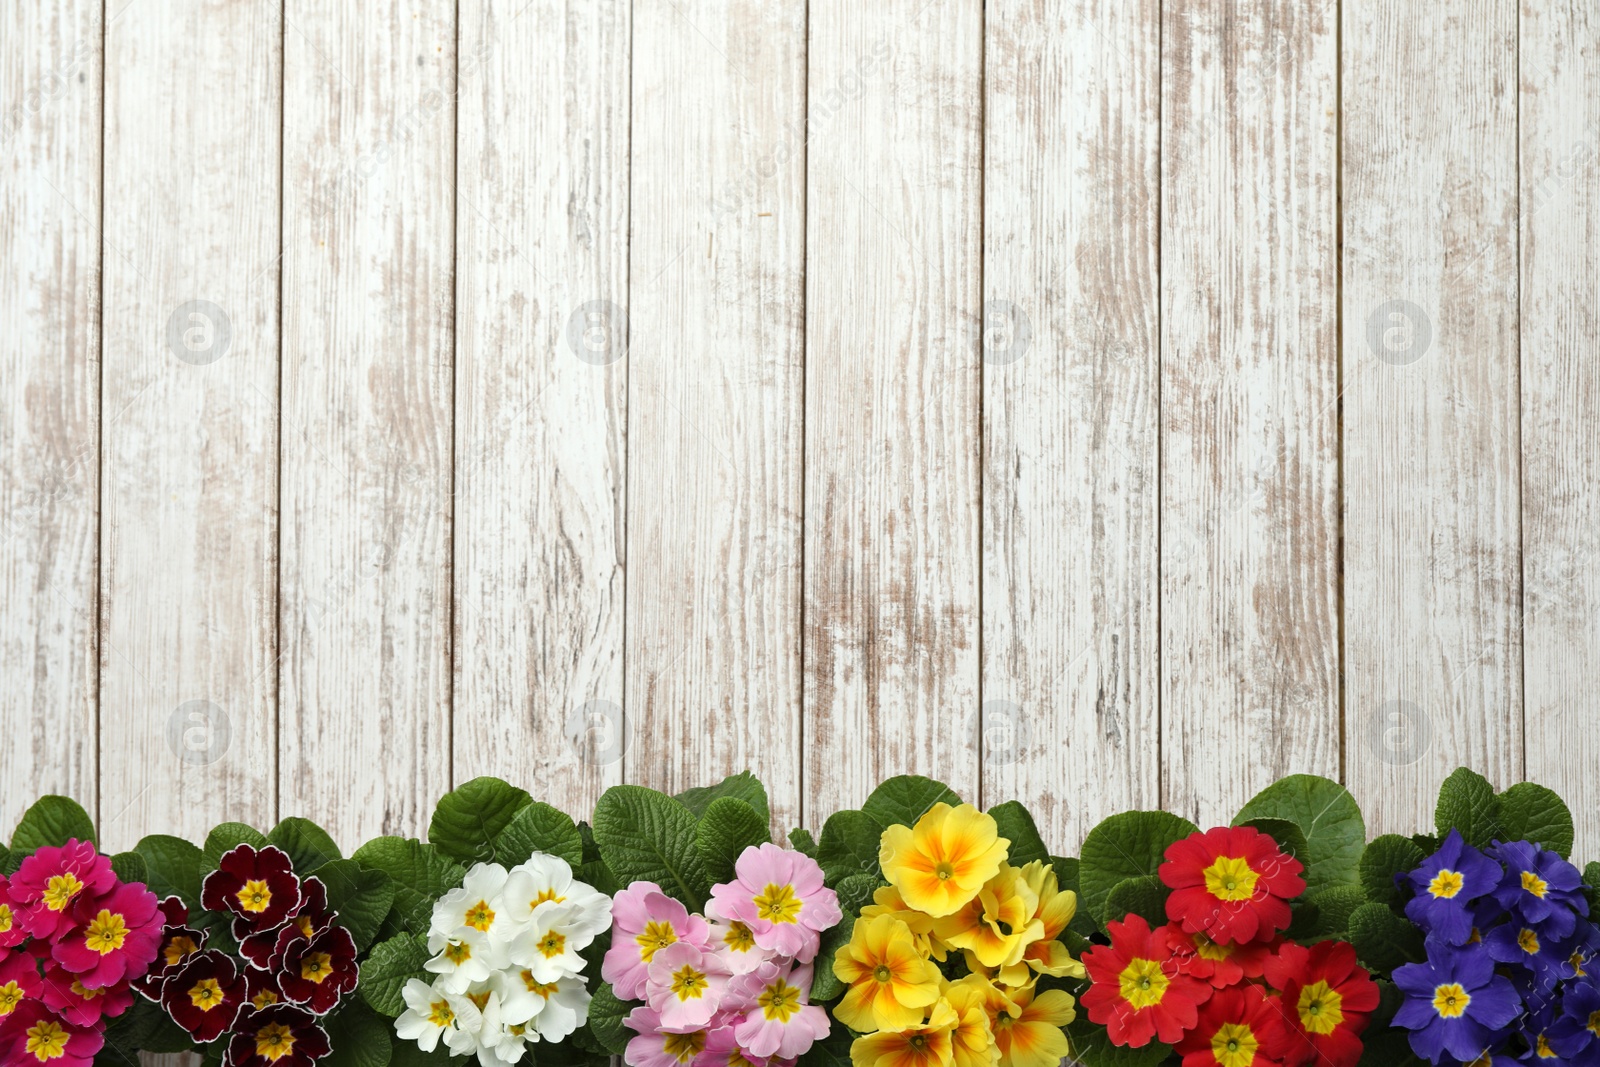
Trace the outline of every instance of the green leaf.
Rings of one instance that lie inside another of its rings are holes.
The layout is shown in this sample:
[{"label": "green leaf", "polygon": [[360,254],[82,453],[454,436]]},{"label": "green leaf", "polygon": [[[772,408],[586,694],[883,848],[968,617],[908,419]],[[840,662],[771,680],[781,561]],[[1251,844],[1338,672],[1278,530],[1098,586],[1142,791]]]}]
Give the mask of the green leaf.
[{"label": "green leaf", "polygon": [[1122,880],[1113,887],[1106,899],[1107,921],[1122,921],[1131,913],[1143,917],[1152,928],[1162,926],[1168,921],[1164,907],[1170,891],[1155,874]]},{"label": "green leaf", "polygon": [[324,1067],[388,1067],[391,1051],[390,1026],[359,999],[352,999],[321,1022],[328,1034],[331,1046],[329,1056],[317,1062]]},{"label": "green leaf", "polygon": [[419,935],[403,934],[375,945],[368,958],[361,964],[357,988],[368,1005],[379,1014],[393,1019],[406,1010],[403,994],[404,987],[410,979],[416,978],[427,981],[430,976],[423,966],[432,956],[427,947],[425,938]]},{"label": "green leaf", "polygon": [[1086,938],[1092,937],[1101,929],[1083,902],[1080,881],[1080,861],[1076,858],[1051,856],[1051,864],[1058,881],[1058,889],[1073,892],[1078,902],[1068,928]]},{"label": "green leaf", "polygon": [[818,845],[816,840],[809,830],[798,828],[791,829],[788,840],[794,849],[813,859],[817,858]]},{"label": "green leaf", "polygon": [[431,920],[433,903],[447,891],[460,885],[467,872],[432,845],[415,840],[389,836],[377,838],[358,849],[352,858],[364,868],[381,871],[391,879],[395,888],[394,906],[409,931],[421,933],[427,930]]},{"label": "green leaf", "polygon": [[601,981],[594,987],[588,1015],[588,1025],[592,1034],[605,1049],[614,1055],[622,1056],[632,1034],[623,1024],[632,1006],[618,999],[610,983]]},{"label": "green leaf", "polygon": [[146,836],[137,843],[134,849],[145,861],[147,887],[160,898],[177,895],[191,908],[198,908],[200,903],[201,870],[203,861],[201,849],[188,841],[174,836],[157,834]]},{"label": "green leaf", "polygon": [[1126,879],[1155,875],[1169,845],[1198,831],[1194,824],[1178,816],[1159,811],[1137,811],[1113,815],[1103,820],[1089,832],[1082,849],[1078,874],[1081,907],[1102,925],[1112,917],[1107,908],[1107,898],[1116,884]]},{"label": "green leaf", "polygon": [[156,1004],[136,996],[131,1007],[121,1015],[107,1021],[105,1032],[106,1049],[114,1061],[125,1066],[130,1061],[138,1065],[137,1051],[154,1053],[179,1053],[193,1050],[196,1043]]},{"label": "green leaf", "polygon": [[327,888],[329,906],[338,914],[339,922],[349,930],[359,951],[365,951],[373,942],[395,899],[397,887],[387,874],[379,870],[363,867],[354,860],[339,859],[325,864],[314,874]]},{"label": "green leaf", "polygon": [[861,909],[872,901],[876,888],[883,883],[879,876],[861,873],[844,878],[835,889],[842,915],[840,922],[823,932],[815,962],[810,998],[813,1003],[821,1003],[842,995],[844,988],[833,972],[832,964],[838,949],[850,940],[855,922]]},{"label": "green leaf", "polygon": [[1590,861],[1584,868],[1583,877],[1584,891],[1590,905],[1590,915],[1600,917],[1600,862]]},{"label": "green leaf", "polygon": [[1446,838],[1452,828],[1459,830],[1465,842],[1480,849],[1489,847],[1493,839],[1499,836],[1499,805],[1492,786],[1485,778],[1465,768],[1458,768],[1442,783],[1435,811],[1435,821],[1439,838]]},{"label": "green leaf", "polygon": [[1254,818],[1239,824],[1251,826],[1272,838],[1283,853],[1300,860],[1303,864],[1307,862],[1308,848],[1304,834],[1296,824],[1285,819],[1271,818]]},{"label": "green leaf", "polygon": [[702,817],[715,799],[727,797],[744,801],[757,811],[764,823],[770,823],[771,817],[767,794],[761,781],[748,770],[725,778],[716,786],[690,788],[674,797],[697,817]]},{"label": "green leaf", "polygon": [[596,859],[582,864],[576,871],[578,878],[601,894],[613,897],[624,888],[609,868],[602,860]]},{"label": "green leaf", "polygon": [[1007,862],[1014,867],[1020,867],[1034,861],[1049,862],[1049,852],[1038,831],[1030,812],[1020,802],[1013,800],[991,807],[988,813],[996,820],[1000,835],[1010,841]]},{"label": "green leaf", "polygon": [[960,797],[942,783],[921,776],[904,775],[890,778],[875,789],[861,808],[883,828],[898,824],[913,826],[933,805],[943,802],[955,807],[961,803]]},{"label": "green leaf", "polygon": [[1532,782],[1523,782],[1512,786],[1497,797],[1502,841],[1528,840],[1556,852],[1564,858],[1570,857],[1574,842],[1574,822],[1569,808],[1554,791]]},{"label": "green leaf", "polygon": [[1416,869],[1427,856],[1410,838],[1395,834],[1380,835],[1369,843],[1363,853],[1359,868],[1361,884],[1369,900],[1384,903],[1392,909],[1398,910],[1403,907],[1407,895],[1395,884],[1395,876]]},{"label": "green leaf", "polygon": [[1318,910],[1318,920],[1312,937],[1316,939],[1335,938],[1345,938],[1350,917],[1357,908],[1367,903],[1365,891],[1361,886],[1336,885],[1324,888],[1310,898]]},{"label": "green leaf", "polygon": [[814,1042],[809,1049],[799,1057],[796,1067],[854,1067],[850,1052],[853,1036],[848,1028],[835,1021],[826,1037]]},{"label": "green leaf", "polygon": [[[432,1052],[424,1052],[415,1041],[402,1039],[391,1031],[390,1035],[390,1067],[447,1067],[451,1062],[448,1048],[442,1040]],[[463,1060],[457,1059],[456,1063],[461,1064]]]},{"label": "green leaf", "polygon": [[1139,1048],[1112,1045],[1105,1027],[1090,1022],[1081,1006],[1076,1017],[1065,1029],[1072,1050],[1068,1062],[1075,1060],[1084,1067],[1152,1067],[1163,1062],[1171,1051],[1170,1047],[1154,1040]]},{"label": "green leaf", "polygon": [[56,795],[46,795],[36,802],[22,816],[10,844],[10,852],[22,856],[33,853],[42,847],[61,847],[72,839],[98,844],[93,821],[78,803],[67,797]]},{"label": "green leaf", "polygon": [[712,801],[699,819],[696,836],[696,844],[708,878],[713,884],[732,881],[735,875],[735,864],[746,848],[769,842],[768,820],[746,801],[729,796],[721,796]]},{"label": "green leaf", "polygon": [[1260,818],[1281,819],[1295,824],[1304,836],[1307,851],[1299,858],[1306,868],[1303,874],[1309,893],[1333,885],[1355,885],[1359,882],[1358,865],[1366,841],[1364,820],[1355,799],[1344,786],[1320,776],[1298,774],[1289,776],[1269,786],[1246,804],[1235,821],[1235,825]]},{"label": "green leaf", "polygon": [[111,862],[113,871],[120,880],[126,883],[146,883],[149,874],[143,858],[136,852],[130,851],[112,855]]},{"label": "green leaf", "polygon": [[302,876],[316,872],[324,864],[341,858],[341,854],[335,842],[324,830],[308,819],[293,817],[282,820],[267,836],[268,841],[281,849],[290,856],[294,871]]},{"label": "green leaf", "polygon": [[1405,963],[1422,961],[1424,957],[1423,936],[1413,924],[1399,916],[1382,903],[1370,902],[1357,907],[1347,919],[1348,939],[1355,948],[1360,959],[1375,974],[1388,974]]},{"label": "green leaf", "polygon": [[241,844],[248,844],[259,850],[268,847],[270,843],[264,835],[246,824],[235,822],[225,822],[217,826],[208,834],[202,853],[202,870],[205,874],[217,869],[223,856]]},{"label": "green leaf", "polygon": [[692,912],[700,912],[711,887],[696,843],[697,823],[692,813],[679,802],[657,791],[634,785],[617,785],[606,790],[597,802],[593,824],[594,836],[607,865],[618,880],[625,884],[640,880],[657,883],[665,893],[678,899]]},{"label": "green leaf", "polygon": [[833,813],[824,825],[816,857],[825,874],[825,881],[832,886],[842,879],[861,874],[877,876],[880,872],[879,859],[882,828],[873,818],[862,811],[846,809]]},{"label": "green leaf", "polygon": [[533,801],[528,793],[497,778],[485,776],[470,780],[441,798],[430,823],[427,839],[447,856],[467,865],[495,860],[494,841],[509,824],[517,813]]},{"label": "green leaf", "polygon": [[560,857],[576,870],[583,862],[583,839],[573,819],[552,805],[539,801],[533,801],[518,811],[493,842],[494,855],[498,861],[508,866],[514,866],[525,862],[536,852]]}]

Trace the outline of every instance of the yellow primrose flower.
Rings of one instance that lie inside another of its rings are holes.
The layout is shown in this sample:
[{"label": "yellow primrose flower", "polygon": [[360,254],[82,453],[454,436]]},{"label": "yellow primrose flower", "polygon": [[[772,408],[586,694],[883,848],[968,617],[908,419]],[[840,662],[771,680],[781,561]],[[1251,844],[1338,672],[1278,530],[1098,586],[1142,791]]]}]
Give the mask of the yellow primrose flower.
[{"label": "yellow primrose flower", "polygon": [[[964,950],[984,968],[1001,968],[1020,965],[1027,947],[1044,936],[1044,924],[1036,915],[1040,900],[1019,869],[1002,863],[999,870],[970,902],[950,915],[937,920],[934,928],[936,935],[952,947]],[[1022,965],[1024,976],[1028,969]]]},{"label": "yellow primrose flower", "polygon": [[995,1042],[999,1052],[999,1067],[1056,1067],[1069,1052],[1069,1044],[1062,1028],[1075,1018],[1074,998],[1062,990],[1049,990],[1036,996],[1032,985],[1014,991],[1009,998],[1016,1008],[1015,1015],[1002,1012],[992,1018]]},{"label": "yellow primrose flower", "polygon": [[[1059,977],[1084,977],[1086,972],[1081,962],[1072,958],[1067,949],[1058,939],[1068,926],[1076,913],[1077,895],[1071,890],[1059,890],[1057,877],[1051,865],[1035,860],[1022,868],[1022,875],[1039,899],[1037,916],[1043,925],[1043,937],[1027,946],[1023,959],[1034,972]],[[1011,984],[1023,984],[1025,977]]]},{"label": "yellow primrose flower", "polygon": [[980,975],[969,975],[956,982],[947,984],[943,995],[957,1015],[957,1024],[952,1034],[953,1067],[996,1067],[1000,1053],[994,1041],[989,1015],[988,1004],[992,986]]},{"label": "yellow primrose flower", "polygon": [[938,1000],[940,977],[937,967],[920,953],[907,924],[885,914],[872,919],[858,919],[853,926],[851,941],[839,949],[832,964],[835,976],[849,987],[833,1012],[837,1019],[858,1032],[877,1030],[900,1031],[923,1023],[924,1009]]},{"label": "yellow primrose flower", "polygon": [[856,1039],[851,1046],[852,1067],[953,1067],[953,1034],[959,1024],[958,1015],[947,1000],[939,999],[933,1005],[929,1018],[924,1022],[919,1015],[917,1023],[901,1031],[872,1033]]},{"label": "yellow primrose flower", "polygon": [[933,935],[935,919],[926,913],[907,907],[895,886],[880,886],[874,893],[874,903],[863,907],[859,916],[869,920],[885,914],[906,923],[923,954],[941,962],[947,958],[947,946]]},{"label": "yellow primrose flower", "polygon": [[1010,840],[999,837],[995,819],[966,803],[954,808],[939,802],[920,818],[914,828],[898,824],[885,829],[880,842],[880,867],[908,906],[938,918],[949,915],[970,902],[1002,866]]}]

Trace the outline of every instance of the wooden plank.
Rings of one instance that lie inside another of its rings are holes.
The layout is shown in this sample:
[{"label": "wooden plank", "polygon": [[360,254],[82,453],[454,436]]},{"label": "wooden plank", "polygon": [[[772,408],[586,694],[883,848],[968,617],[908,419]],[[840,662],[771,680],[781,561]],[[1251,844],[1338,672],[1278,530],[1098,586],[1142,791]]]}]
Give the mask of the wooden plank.
[{"label": "wooden plank", "polygon": [[805,224],[805,4],[796,0],[717,0],[685,8],[660,0],[636,5],[630,309],[628,687],[632,748],[628,779],[676,792],[748,768],[765,781],[778,828],[796,825],[800,814],[800,556]]},{"label": "wooden plank", "polygon": [[271,0],[203,7],[174,0],[151,0],[124,7],[106,29],[101,677],[102,842],[125,849],[144,833],[163,832],[199,839],[220,820],[268,823],[274,815],[276,510],[281,32],[279,5]]},{"label": "wooden plank", "polygon": [[970,799],[979,797],[979,534],[982,4],[975,0],[904,0],[867,6],[824,0],[811,6],[808,99],[805,547],[804,552],[804,797],[807,823],[817,825],[836,808],[858,806],[879,780],[897,773],[933,774]]},{"label": "wooden plank", "polygon": [[1594,358],[1600,347],[1600,81],[1600,15],[1590,3],[1524,4],[1519,25],[1520,117],[1520,326],[1524,681],[1527,776],[1558,790],[1570,804],[1578,825],[1577,857],[1592,858],[1600,851],[1600,784],[1594,781],[1600,754],[1592,710],[1596,664],[1600,662],[1600,528],[1595,509],[1600,496],[1600,371]]},{"label": "wooden plank", "polygon": [[1098,820],[1118,810],[1154,808],[1159,800],[1157,587],[1160,4],[1111,0],[1007,0],[987,6],[984,267],[984,578],[983,583],[984,801],[1019,799],[1028,805],[1048,843],[1069,855]]},{"label": "wooden plank", "polygon": [[1250,6],[1181,2],[1164,4],[1162,140],[1162,382],[1161,625],[1163,806],[1205,824],[1226,823],[1256,791],[1289,772],[1340,774],[1337,346],[1337,7],[1332,3]]},{"label": "wooden plank", "polygon": [[286,7],[285,98],[282,636],[283,653],[280,770],[283,810],[322,822],[346,847],[382,833],[423,834],[433,805],[450,784],[450,565],[452,453],[452,354],[456,29],[454,0],[428,0],[398,8],[293,0]]},{"label": "wooden plank", "polygon": [[[454,717],[455,780],[498,774],[571,811],[589,811],[603,788],[622,779],[623,520],[625,483],[626,325],[619,319],[594,350],[583,344],[583,309],[627,306],[629,5],[619,0],[470,0],[462,4],[456,210],[460,301],[456,310],[457,390],[455,597],[458,643]],[[570,341],[573,322],[581,324],[576,348]]]},{"label": "wooden plank", "polygon": [[1369,832],[1411,832],[1430,823],[1436,785],[1457,765],[1468,765],[1503,785],[1522,776],[1517,316],[1516,5],[1509,0],[1426,6],[1350,0],[1343,5],[1343,330],[1347,781],[1367,815]]},{"label": "wooden plank", "polygon": [[35,794],[62,793],[76,797],[94,813],[96,802],[96,625],[99,456],[98,424],[102,45],[99,2],[38,0],[0,7],[0,238],[0,378],[0,543],[0,702],[0,781],[26,784],[0,798],[0,833],[8,835]]}]

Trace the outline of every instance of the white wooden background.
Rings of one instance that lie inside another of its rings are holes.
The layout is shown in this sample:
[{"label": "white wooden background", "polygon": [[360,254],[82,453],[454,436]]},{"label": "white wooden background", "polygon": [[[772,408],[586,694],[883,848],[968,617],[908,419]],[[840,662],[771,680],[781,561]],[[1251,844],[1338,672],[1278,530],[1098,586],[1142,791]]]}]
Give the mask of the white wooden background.
[{"label": "white wooden background", "polygon": [[65,791],[97,809],[110,847],[155,830],[197,837],[218,820],[312,816],[349,846],[379,832],[417,833],[452,782],[498,773],[580,814],[615,781],[679,789],[748,766],[766,779],[779,823],[815,825],[893,772],[928,772],[984,803],[1021,797],[1064,852],[1110,810],[1157,806],[1216,822],[1275,776],[1306,770],[1345,780],[1379,832],[1427,826],[1437,782],[1457,764],[1559,788],[1578,811],[1583,854],[1600,853],[1600,14],[1585,0],[778,0],[4,0],[0,24],[0,825],[39,792]]}]

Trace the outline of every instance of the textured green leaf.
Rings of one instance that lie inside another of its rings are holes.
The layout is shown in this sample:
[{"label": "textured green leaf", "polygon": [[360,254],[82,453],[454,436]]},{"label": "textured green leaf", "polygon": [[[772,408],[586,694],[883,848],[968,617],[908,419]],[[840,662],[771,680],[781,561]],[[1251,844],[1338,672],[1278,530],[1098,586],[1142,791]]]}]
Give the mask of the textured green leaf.
[{"label": "textured green leaf", "polygon": [[1369,900],[1382,903],[1396,910],[1402,908],[1407,895],[1395,884],[1395,875],[1406,873],[1420,866],[1426,855],[1414,841],[1401,835],[1389,834],[1380,836],[1369,843],[1363,853],[1359,868],[1361,883]]},{"label": "textured green leaf", "polygon": [[520,810],[532,803],[532,798],[526,791],[493,777],[485,776],[470,780],[442,797],[432,816],[427,839],[447,856],[469,866],[473,863],[495,860],[494,842]]},{"label": "textured green leaf", "polygon": [[60,795],[45,795],[24,812],[8,849],[18,861],[42,847],[60,847],[72,839],[98,844],[92,819],[76,801]]},{"label": "textured green leaf", "polygon": [[374,945],[369,957],[360,965],[358,990],[369,1006],[377,1013],[392,1019],[406,1010],[403,993],[406,984],[412,977],[428,981],[431,976],[423,967],[433,954],[428,951],[425,938],[421,935],[404,934]]},{"label": "textured green leaf", "polygon": [[844,988],[833,972],[832,964],[838,949],[849,941],[860,910],[872,901],[874,890],[884,882],[877,875],[861,873],[844,878],[835,889],[842,915],[840,922],[823,932],[815,962],[810,998],[814,1004],[829,1001],[842,994]]},{"label": "textured green leaf", "polygon": [[850,1053],[853,1037],[850,1030],[835,1020],[827,1036],[813,1043],[809,1049],[799,1057],[796,1067],[854,1067]]},{"label": "textured green leaf", "polygon": [[883,828],[898,824],[911,826],[934,805],[941,802],[957,807],[961,802],[960,797],[942,783],[921,776],[905,775],[890,778],[877,787],[868,798],[862,809]]},{"label": "textured green leaf", "polygon": [[797,827],[791,830],[788,839],[794,849],[814,859],[817,857],[818,845],[816,840],[809,830]]},{"label": "textured green leaf", "polygon": [[1167,848],[1173,843],[1198,831],[1194,824],[1178,816],[1159,811],[1135,811],[1110,816],[1093,828],[1085,840],[1079,860],[1080,910],[1085,910],[1102,925],[1112,917],[1107,908],[1108,896],[1116,884],[1127,879],[1156,875]]},{"label": "textured green leaf", "polygon": [[112,855],[111,862],[113,871],[121,881],[129,883],[147,883],[148,873],[144,859],[136,852],[130,851]]},{"label": "textured green leaf", "polygon": [[208,834],[202,853],[202,872],[207,873],[217,869],[223,856],[241,844],[248,844],[257,849],[267,848],[270,843],[264,835],[246,824],[235,822],[225,822],[217,826]]},{"label": "textured green leaf", "polygon": [[[424,1052],[416,1042],[402,1039],[391,1031],[390,1035],[390,1056],[389,1067],[448,1067],[452,1061],[447,1045],[441,1040],[432,1052]],[[536,1063],[541,1062],[542,1058],[527,1057]],[[463,1064],[464,1060],[457,1058],[454,1063]]]},{"label": "textured green leaf", "polygon": [[1347,919],[1348,940],[1354,946],[1361,961],[1375,974],[1387,975],[1405,963],[1421,961],[1424,957],[1423,936],[1415,926],[1382,903],[1369,902],[1356,908]]},{"label": "textured green leaf", "polygon": [[1564,858],[1570,857],[1574,842],[1574,822],[1569,808],[1554,791],[1532,782],[1524,782],[1512,786],[1498,796],[1498,817],[1503,841],[1528,840],[1556,852]]},{"label": "textured green leaf", "polygon": [[1310,898],[1318,910],[1318,920],[1311,935],[1311,939],[1345,938],[1351,914],[1359,907],[1367,903],[1367,898],[1363,887],[1347,885],[1333,885],[1320,890]]},{"label": "textured green leaf", "polygon": [[396,884],[382,871],[363,867],[354,860],[339,859],[322,865],[315,875],[326,886],[329,905],[338,915],[339,922],[349,930],[359,950],[364,951],[372,944],[391,909],[396,895]]},{"label": "textured green leaf", "polygon": [[1129,913],[1141,916],[1153,927],[1159,927],[1168,921],[1164,907],[1170,891],[1155,874],[1122,880],[1113,887],[1106,900],[1107,921],[1123,922]]},{"label": "textured green leaf", "polygon": [[604,791],[596,806],[593,824],[594,836],[607,866],[623,885],[640,880],[653,882],[694,912],[700,912],[711,887],[696,843],[697,823],[692,813],[676,800],[656,791],[633,785],[618,785]]},{"label": "textured green leaf", "polygon": [[1499,821],[1499,803],[1492,786],[1485,778],[1465,768],[1458,768],[1442,783],[1435,811],[1436,830],[1440,839],[1446,838],[1452,828],[1458,829],[1467,843],[1481,849],[1489,847],[1495,838],[1502,836]]},{"label": "textured green leaf", "polygon": [[106,1048],[101,1054],[124,1067],[131,1061],[136,1066],[139,1062],[136,1052],[165,1053],[179,1053],[194,1050],[195,1043],[159,1006],[140,997],[135,997],[133,1003],[127,1011],[107,1022],[105,1033]]},{"label": "textured green leaf", "polygon": [[767,819],[751,805],[742,800],[729,796],[721,796],[712,801],[699,819],[696,836],[696,844],[708,878],[713,884],[731,881],[735,874],[735,864],[746,848],[770,842]]},{"label": "textured green leaf", "polygon": [[176,895],[192,908],[198,908],[199,902],[203,858],[201,849],[190,842],[174,836],[157,834],[147,836],[139,841],[134,850],[146,861],[146,886],[160,898]]},{"label": "textured green leaf", "polygon": [[761,781],[748,770],[727,777],[715,786],[690,788],[674,797],[697,817],[702,817],[715,800],[726,797],[744,801],[757,811],[764,823],[770,823],[771,817],[767,794]]},{"label": "textured green leaf", "polygon": [[318,1062],[320,1067],[388,1067],[391,1053],[390,1024],[375,1014],[371,1008],[358,999],[349,999],[321,1022],[330,1037],[330,1054]]},{"label": "textured green leaf", "polygon": [[631,1010],[631,1005],[622,1001],[616,996],[610,983],[602,981],[594,985],[588,1016],[588,1027],[599,1043],[613,1055],[622,1056],[633,1033],[625,1027],[624,1020]]},{"label": "textured green leaf", "polygon": [[524,863],[536,852],[557,856],[576,869],[583,863],[583,839],[573,819],[552,805],[535,800],[518,811],[493,842],[494,855],[497,861],[509,867]]},{"label": "textured green leaf", "polygon": [[341,858],[341,854],[335,842],[323,829],[307,819],[296,817],[283,819],[267,836],[268,841],[289,855],[296,873],[303,876],[314,873],[324,864]]},{"label": "textured green leaf", "polygon": [[1304,837],[1306,852],[1299,858],[1305,867],[1303,874],[1309,893],[1334,885],[1354,885],[1359,883],[1359,862],[1366,840],[1364,820],[1355,799],[1344,786],[1320,776],[1297,774],[1284,778],[1265,789],[1245,805],[1234,824],[1266,818],[1285,820],[1297,826]]},{"label": "textured green leaf", "polygon": [[833,813],[824,825],[816,857],[825,874],[825,881],[831,886],[848,877],[863,874],[877,876],[880,872],[879,859],[882,828],[872,817],[861,811],[847,809]]},{"label": "textured green leaf", "polygon": [[1013,800],[991,807],[988,812],[996,821],[1000,835],[1010,841],[1007,862],[1015,868],[1034,861],[1049,862],[1049,852],[1038,831],[1031,813],[1019,802]]},{"label": "textured green leaf", "polygon": [[1590,861],[1585,867],[1583,873],[1584,892],[1589,902],[1591,919],[1600,918],[1600,862]]},{"label": "textured green leaf", "polygon": [[1068,928],[1085,938],[1093,937],[1100,929],[1096,920],[1089,912],[1083,901],[1080,883],[1080,862],[1077,858],[1054,856],[1050,860],[1057,877],[1059,890],[1073,892],[1078,902]]},{"label": "textured green leaf", "polygon": [[430,844],[410,839],[389,836],[377,838],[357,850],[352,858],[364,868],[381,871],[394,882],[394,906],[408,930],[419,933],[426,931],[430,923],[433,903],[447,891],[460,885],[465,876],[466,870]]},{"label": "textured green leaf", "polygon": [[1090,1022],[1081,1006],[1074,1021],[1065,1028],[1071,1049],[1071,1056],[1065,1063],[1077,1062],[1085,1067],[1152,1067],[1163,1062],[1170,1052],[1170,1047],[1153,1040],[1139,1049],[1111,1044],[1105,1027]]}]

